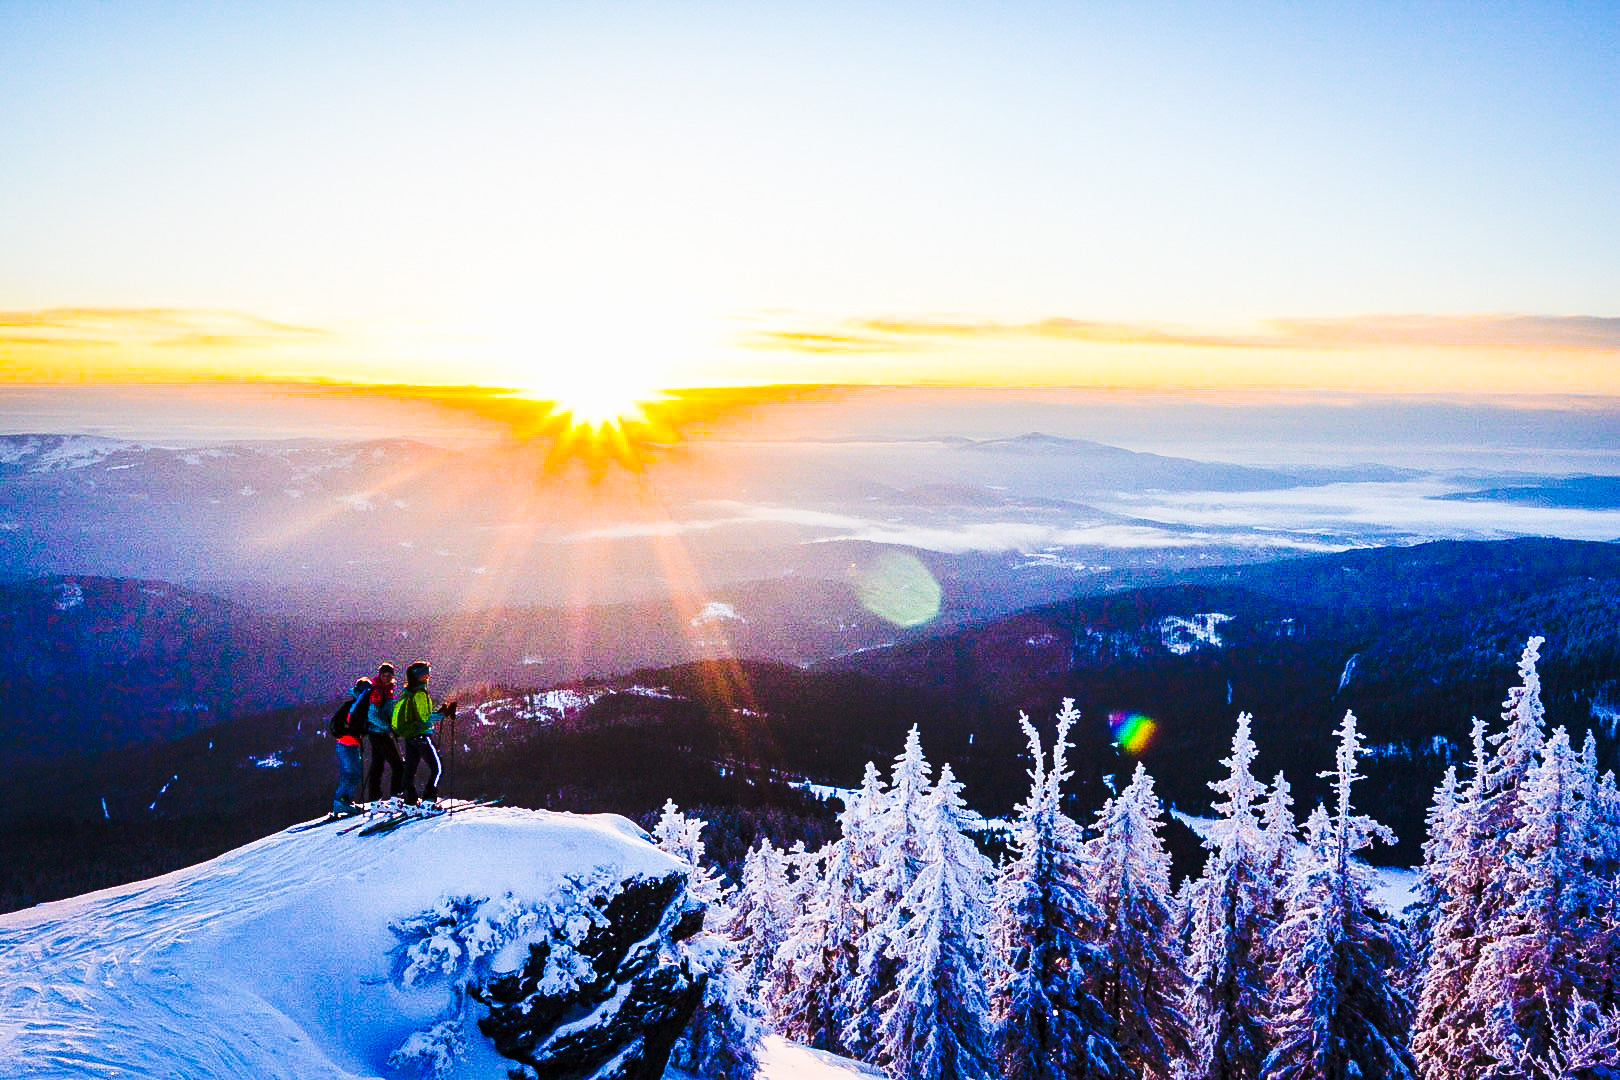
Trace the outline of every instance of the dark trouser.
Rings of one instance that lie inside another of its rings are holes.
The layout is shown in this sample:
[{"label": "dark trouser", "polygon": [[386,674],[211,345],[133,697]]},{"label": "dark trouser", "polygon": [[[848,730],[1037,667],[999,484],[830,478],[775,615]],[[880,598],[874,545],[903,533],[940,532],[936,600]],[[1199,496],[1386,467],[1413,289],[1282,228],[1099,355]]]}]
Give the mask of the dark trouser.
[{"label": "dark trouser", "polygon": [[350,746],[342,743],[335,743],[336,758],[339,771],[339,778],[333,800],[333,813],[352,812],[354,799],[358,795],[362,776],[361,759],[361,747],[357,745]]},{"label": "dark trouser", "polygon": [[425,762],[429,769],[427,783],[421,791],[421,798],[433,800],[437,793],[437,783],[441,773],[441,764],[439,754],[429,735],[423,734],[406,738],[404,762],[405,784],[404,795],[407,802],[418,802],[418,794],[415,782],[415,774],[419,763]]},{"label": "dark trouser", "polygon": [[400,795],[404,789],[405,764],[399,749],[392,735],[387,732],[367,732],[372,756],[368,780],[368,801],[377,801],[381,796],[381,785],[383,765],[389,765],[390,778],[389,793],[390,797]]}]

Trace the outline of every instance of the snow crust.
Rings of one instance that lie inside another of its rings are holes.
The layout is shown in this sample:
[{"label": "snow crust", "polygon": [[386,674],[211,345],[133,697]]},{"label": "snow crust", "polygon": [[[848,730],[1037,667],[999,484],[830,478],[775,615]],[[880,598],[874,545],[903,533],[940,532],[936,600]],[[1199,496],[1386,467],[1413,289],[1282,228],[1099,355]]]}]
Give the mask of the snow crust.
[{"label": "snow crust", "polygon": [[769,1036],[764,1040],[759,1054],[760,1068],[756,1075],[759,1080],[852,1080],[857,1077],[885,1077],[884,1073],[873,1066],[836,1055],[795,1044],[777,1036]]},{"label": "snow crust", "polygon": [[[0,1074],[10,1077],[162,1076],[166,1077],[353,1078],[401,1075],[387,1066],[388,1056],[445,1010],[450,991],[442,982],[400,985],[390,977],[391,922],[427,913],[447,897],[513,897],[520,902],[545,904],[568,889],[566,877],[599,868],[620,878],[666,874],[680,865],[651,845],[630,821],[611,815],[585,816],[493,807],[409,824],[395,831],[370,837],[340,834],[341,824],[273,835],[216,859],[169,875],[0,916]],[[467,1053],[447,1075],[453,1080],[505,1076],[507,1065],[468,1019]]]}]

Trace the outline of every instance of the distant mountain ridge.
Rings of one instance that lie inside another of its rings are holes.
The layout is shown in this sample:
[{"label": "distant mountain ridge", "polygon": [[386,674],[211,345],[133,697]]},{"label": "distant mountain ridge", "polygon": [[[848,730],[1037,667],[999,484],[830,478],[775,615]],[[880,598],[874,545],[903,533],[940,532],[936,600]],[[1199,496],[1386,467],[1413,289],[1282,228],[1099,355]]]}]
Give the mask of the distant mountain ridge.
[{"label": "distant mountain ridge", "polygon": [[591,605],[637,604],[670,588],[659,539],[675,538],[694,576],[715,586],[790,580],[841,581],[863,542],[929,550],[946,577],[975,575],[967,617],[1014,610],[1039,598],[1005,571],[1040,552],[1047,596],[1088,585],[1077,566],[1106,566],[1134,573],[1278,556],[1299,542],[1342,545],[1355,540],[1257,533],[1250,527],[1149,520],[1118,497],[1131,492],[1255,491],[1325,482],[1309,470],[1260,469],[1167,457],[1039,434],[1012,440],[915,440],[893,444],[733,444],[719,439],[647,468],[645,482],[558,476],[540,446],[517,444],[455,451],[402,438],[356,442],[301,440],[167,447],[86,436],[0,435],[0,564],[6,576],[73,575],[168,581],[251,600],[256,607],[323,618],[376,611],[420,617],[451,607],[528,607],[574,603],[582,578],[594,589]]},{"label": "distant mountain ridge", "polygon": [[[940,724],[978,731],[977,749],[998,716],[1049,711],[1059,697],[1075,697],[1091,723],[1079,729],[1081,784],[1125,763],[1109,749],[1111,715],[1140,714],[1155,718],[1158,737],[1142,755],[1169,798],[1193,807],[1208,801],[1199,777],[1223,754],[1237,712],[1251,711],[1264,769],[1286,767],[1301,799],[1316,785],[1308,763],[1343,712],[1353,709],[1378,755],[1366,771],[1397,826],[1417,822],[1444,765],[1464,760],[1471,716],[1494,722],[1526,638],[1544,635],[1542,675],[1550,725],[1565,724],[1576,742],[1592,729],[1605,767],[1620,768],[1620,544],[1528,539],[1496,542],[1451,542],[1361,551],[1191,572],[1173,584],[1081,597],[918,642],[865,652],[821,667],[888,684],[909,686],[936,705]],[[1188,633],[1200,619],[1206,633]]]},{"label": "distant mountain ridge", "polygon": [[[1443,543],[1204,571],[1173,583],[1085,596],[803,667],[731,660],[654,667],[619,678],[569,684],[554,695],[525,696],[558,683],[533,666],[479,689],[467,655],[434,653],[440,671],[461,664],[461,676],[438,687],[464,697],[470,707],[448,754],[455,793],[498,792],[559,809],[652,813],[666,798],[711,808],[719,821],[715,851],[751,844],[755,819],[815,828],[822,817],[781,783],[797,777],[854,787],[867,760],[888,761],[912,724],[920,726],[931,760],[952,762],[972,806],[991,815],[1005,813],[1028,785],[1016,717],[1021,710],[1046,726],[1063,697],[1076,698],[1083,720],[1073,731],[1074,803],[1090,812],[1140,755],[1168,802],[1199,813],[1239,712],[1252,712],[1261,774],[1287,771],[1302,813],[1323,793],[1316,775],[1336,721],[1353,709],[1368,744],[1365,795],[1403,839],[1392,858],[1411,866],[1430,793],[1447,763],[1462,764],[1472,715],[1494,725],[1526,638],[1544,635],[1541,672],[1550,726],[1566,725],[1577,743],[1592,728],[1603,768],[1620,767],[1620,545],[1546,540]],[[48,800],[57,815],[86,822],[77,849],[96,851],[90,819],[110,815],[109,835],[163,835],[163,820],[206,821],[196,834],[240,842],[261,815],[293,815],[329,797],[332,774],[323,721],[347,683],[337,679],[307,704],[164,733],[167,739],[96,758],[66,757],[25,769],[5,791],[0,828]],[[1155,734],[1134,755],[1117,748],[1115,725],[1130,715],[1152,720]],[[72,598],[71,583],[58,583],[35,597],[47,609]],[[361,647],[311,637],[306,644],[355,656]],[[425,642],[388,646],[397,659]],[[658,761],[657,769],[624,769],[624,762]],[[729,627],[736,612],[715,610],[713,617]]]}]

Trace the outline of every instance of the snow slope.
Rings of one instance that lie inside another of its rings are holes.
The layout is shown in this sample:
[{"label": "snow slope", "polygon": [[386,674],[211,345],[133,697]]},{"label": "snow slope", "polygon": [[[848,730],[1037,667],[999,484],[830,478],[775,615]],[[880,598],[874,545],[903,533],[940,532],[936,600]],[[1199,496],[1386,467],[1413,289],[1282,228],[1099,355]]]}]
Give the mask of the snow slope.
[{"label": "snow slope", "polygon": [[[279,833],[205,863],[158,878],[0,916],[0,1075],[8,1077],[350,1078],[403,1075],[387,1066],[388,1055],[447,1007],[450,992],[442,982],[403,988],[390,980],[391,921],[427,912],[446,896],[514,897],[542,902],[567,886],[563,876],[601,866],[622,877],[665,874],[679,865],[656,849],[624,818],[483,807],[364,838],[331,824],[299,834]],[[507,1065],[468,1021],[468,1053],[448,1076],[505,1078]],[[515,969],[527,954],[520,941],[494,962],[496,971]]]}]

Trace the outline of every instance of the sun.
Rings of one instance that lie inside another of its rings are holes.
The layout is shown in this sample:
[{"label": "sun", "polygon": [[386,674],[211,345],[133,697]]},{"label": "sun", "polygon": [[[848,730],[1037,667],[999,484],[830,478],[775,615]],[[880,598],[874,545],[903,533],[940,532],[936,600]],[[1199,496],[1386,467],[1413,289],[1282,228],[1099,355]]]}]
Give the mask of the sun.
[{"label": "sun", "polygon": [[550,415],[565,420],[571,427],[598,430],[608,427],[620,429],[647,421],[643,406],[650,398],[644,393],[626,393],[616,388],[599,386],[588,386],[553,394]]},{"label": "sun", "polygon": [[525,390],[525,396],[550,403],[548,418],[569,428],[596,431],[611,429],[622,431],[648,422],[647,407],[666,398],[663,391],[626,376],[622,369],[582,362],[575,371],[561,373]]},{"label": "sun", "polygon": [[580,362],[576,370],[562,374],[548,373],[546,378],[506,397],[501,412],[517,438],[546,447],[546,470],[549,474],[583,464],[590,476],[601,477],[610,466],[618,466],[640,474],[651,461],[680,442],[675,413],[680,397],[629,377],[623,368]]}]

